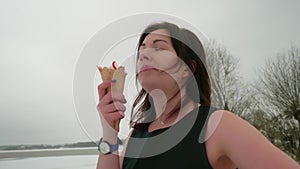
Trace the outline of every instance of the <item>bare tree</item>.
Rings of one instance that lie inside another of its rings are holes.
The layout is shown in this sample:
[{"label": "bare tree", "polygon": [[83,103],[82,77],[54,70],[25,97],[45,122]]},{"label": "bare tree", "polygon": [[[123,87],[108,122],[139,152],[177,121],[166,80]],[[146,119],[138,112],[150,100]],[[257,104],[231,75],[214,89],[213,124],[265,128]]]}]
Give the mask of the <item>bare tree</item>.
[{"label": "bare tree", "polygon": [[251,92],[248,86],[243,83],[241,78],[237,69],[238,60],[231,55],[226,49],[226,48],[215,41],[210,41],[212,42],[205,46],[205,50],[207,58],[208,70],[210,75],[212,86],[212,102],[213,106],[227,110],[231,111],[241,116],[242,116],[245,111],[250,107],[251,103],[251,98],[250,100]]},{"label": "bare tree", "polygon": [[267,126],[260,126],[260,129],[270,133],[264,134],[276,145],[296,159],[296,160],[300,162],[300,152],[299,148],[300,140],[300,132],[299,128],[300,118],[300,49],[292,46],[288,51],[279,53],[274,60],[269,60],[261,74],[259,80],[255,85],[259,94],[256,100],[259,100],[257,110],[269,116],[270,121],[265,121],[269,124],[271,123],[273,127]]},{"label": "bare tree", "polygon": [[299,144],[297,140],[298,140],[300,131],[297,125],[298,123],[295,119],[291,119],[287,118],[284,114],[277,114],[264,112],[263,110],[259,109],[255,110],[253,109],[251,113],[248,113],[243,117],[255,127],[264,135],[276,146],[286,153],[299,162],[299,157],[297,154],[299,150]]}]

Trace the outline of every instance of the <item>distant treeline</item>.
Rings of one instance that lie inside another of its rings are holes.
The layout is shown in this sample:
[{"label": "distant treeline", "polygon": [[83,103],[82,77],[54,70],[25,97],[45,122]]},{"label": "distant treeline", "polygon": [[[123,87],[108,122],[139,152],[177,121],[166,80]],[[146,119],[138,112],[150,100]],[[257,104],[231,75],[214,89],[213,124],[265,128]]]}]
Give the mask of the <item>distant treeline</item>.
[{"label": "distant treeline", "polygon": [[64,144],[50,145],[46,144],[34,145],[10,145],[0,146],[0,151],[9,150],[23,150],[40,149],[50,149],[67,148],[71,148],[88,147],[95,147],[97,146],[96,143],[92,142],[77,142],[79,143]]}]

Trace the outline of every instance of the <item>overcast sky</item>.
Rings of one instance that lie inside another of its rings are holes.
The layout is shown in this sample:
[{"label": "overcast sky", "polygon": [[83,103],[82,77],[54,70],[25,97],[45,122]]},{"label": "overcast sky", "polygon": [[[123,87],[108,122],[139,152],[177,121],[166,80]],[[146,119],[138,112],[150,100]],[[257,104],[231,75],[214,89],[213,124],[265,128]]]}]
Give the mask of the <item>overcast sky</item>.
[{"label": "overcast sky", "polygon": [[250,0],[246,1],[238,0],[219,1],[211,0],[177,1],[172,0],[160,1],[120,1],[113,0],[105,1],[53,0],[49,1],[31,0],[0,0],[0,75],[1,79],[0,88],[0,145],[15,144],[50,144],[83,141],[87,141],[88,137],[83,132],[77,120],[73,105],[72,86],[72,81],[76,62],[87,41],[98,31],[106,25],[122,17],[145,12],[156,12],[168,14],[182,18],[198,28],[209,38],[215,39],[226,47],[231,54],[239,59],[240,72],[243,77],[250,81],[255,78],[255,70],[262,66],[266,58],[274,57],[278,52],[288,48],[292,44],[300,46],[300,24],[299,20],[300,14],[300,0],[289,0],[285,1],[279,0]]}]

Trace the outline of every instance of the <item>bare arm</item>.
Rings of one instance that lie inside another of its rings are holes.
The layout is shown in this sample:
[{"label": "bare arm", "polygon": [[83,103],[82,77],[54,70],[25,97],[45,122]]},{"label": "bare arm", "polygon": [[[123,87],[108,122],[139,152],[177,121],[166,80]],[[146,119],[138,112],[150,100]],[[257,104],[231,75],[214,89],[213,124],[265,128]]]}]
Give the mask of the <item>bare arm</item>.
[{"label": "bare arm", "polygon": [[[119,156],[118,155],[118,154],[101,155],[101,154],[99,155],[98,160],[97,169],[102,168],[109,168],[113,167],[117,168],[117,166],[114,166],[118,164],[118,162],[115,163],[115,161],[119,160],[119,164],[119,168],[122,169],[122,166],[125,155],[127,145],[130,137],[133,131],[130,131],[128,137],[125,141],[122,152],[121,152]],[[101,161],[106,161],[105,163],[100,165]],[[112,162],[113,164],[112,163],[113,166],[110,166],[111,164]],[[105,165],[110,165],[108,166]]]},{"label": "bare arm", "polygon": [[[102,139],[108,142],[112,145],[118,143],[117,138],[118,132],[114,128],[116,121],[120,120],[120,119],[124,118],[124,113],[126,109],[124,105],[122,104],[126,103],[126,101],[123,94],[121,93],[115,93],[107,92],[107,88],[112,85],[115,85],[110,82],[111,81],[106,81],[101,84],[98,87],[99,103],[97,107],[100,117],[103,130],[103,135]],[[120,169],[121,167],[118,151],[105,155],[100,153],[98,158],[97,169]]]},{"label": "bare arm", "polygon": [[[220,157],[225,156],[232,160],[239,168],[244,169],[281,169],[285,168],[292,169],[300,169],[300,166],[291,158],[286,154],[279,149],[270,142],[257,130],[254,127],[244,120],[230,112],[226,111],[221,112],[222,116],[220,122],[216,128],[210,139],[213,139],[217,145]],[[210,127],[212,124],[209,124]]]},{"label": "bare arm", "polygon": [[99,154],[97,166],[97,169],[119,169],[121,168],[119,156],[116,154],[111,154],[107,155]]}]

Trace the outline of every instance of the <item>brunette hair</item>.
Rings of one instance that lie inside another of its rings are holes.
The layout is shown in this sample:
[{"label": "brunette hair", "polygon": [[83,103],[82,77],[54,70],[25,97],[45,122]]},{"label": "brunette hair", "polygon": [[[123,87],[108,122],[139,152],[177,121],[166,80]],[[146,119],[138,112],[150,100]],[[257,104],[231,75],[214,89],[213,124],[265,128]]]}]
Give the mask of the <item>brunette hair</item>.
[{"label": "brunette hair", "polygon": [[[211,88],[210,81],[208,73],[206,69],[206,59],[203,47],[200,41],[195,34],[188,30],[184,28],[180,28],[176,25],[168,22],[164,22],[162,23],[157,23],[149,25],[143,32],[140,37],[138,43],[137,49],[138,51],[143,42],[146,37],[152,32],[159,29],[163,29],[168,31],[171,39],[172,44],[175,50],[177,55],[192,71],[197,85],[196,84],[197,89],[195,89],[195,85],[192,84],[192,78],[190,77],[188,81],[186,86],[187,90],[187,96],[195,102],[200,103],[205,106],[211,106]],[[153,101],[150,95],[142,88],[135,100],[131,111],[131,115],[130,126],[134,128],[139,129],[144,126],[145,122],[149,122],[155,118],[154,108],[153,106]]]}]

